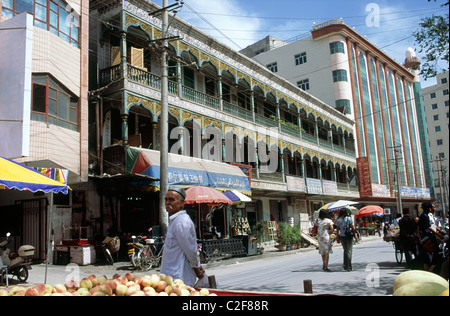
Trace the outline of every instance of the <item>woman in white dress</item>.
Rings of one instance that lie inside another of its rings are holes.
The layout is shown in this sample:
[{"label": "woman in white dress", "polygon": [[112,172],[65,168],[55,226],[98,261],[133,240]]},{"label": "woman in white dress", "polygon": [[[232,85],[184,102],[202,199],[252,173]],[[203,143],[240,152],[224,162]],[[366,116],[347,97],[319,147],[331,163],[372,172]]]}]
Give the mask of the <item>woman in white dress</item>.
[{"label": "woman in white dress", "polygon": [[329,258],[329,253],[333,253],[332,248],[332,244],[330,234],[334,231],[333,222],[329,217],[329,214],[324,210],[319,211],[319,217],[317,223],[318,229],[317,229],[319,248],[319,254],[321,254],[323,263],[323,270],[329,272],[328,266]]}]

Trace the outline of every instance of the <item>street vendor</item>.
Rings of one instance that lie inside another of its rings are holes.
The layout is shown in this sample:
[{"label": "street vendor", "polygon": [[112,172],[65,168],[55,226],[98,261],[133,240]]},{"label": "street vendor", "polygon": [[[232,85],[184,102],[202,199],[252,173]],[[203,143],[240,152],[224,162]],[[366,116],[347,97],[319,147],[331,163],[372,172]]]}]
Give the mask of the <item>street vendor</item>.
[{"label": "street vendor", "polygon": [[194,286],[197,278],[202,279],[204,276],[204,271],[200,263],[197,248],[197,243],[195,226],[190,217],[184,209],[184,203],[186,196],[185,190],[180,187],[169,187],[168,191],[165,197],[165,206],[169,216],[169,228],[166,236],[161,266],[161,273],[174,278],[172,279],[181,279],[187,285]]}]

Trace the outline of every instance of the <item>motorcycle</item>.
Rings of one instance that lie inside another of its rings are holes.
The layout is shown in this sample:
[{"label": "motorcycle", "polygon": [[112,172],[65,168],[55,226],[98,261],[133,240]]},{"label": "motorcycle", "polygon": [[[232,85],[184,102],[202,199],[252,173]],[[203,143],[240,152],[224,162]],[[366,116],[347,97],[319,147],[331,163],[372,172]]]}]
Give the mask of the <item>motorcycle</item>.
[{"label": "motorcycle", "polygon": [[18,280],[22,283],[27,281],[29,274],[29,270],[31,270],[31,256],[33,256],[35,252],[35,247],[31,245],[23,245],[19,248],[17,253],[11,253],[9,248],[7,248],[8,243],[9,243],[13,240],[9,238],[11,233],[6,233],[6,239],[0,243],[0,267],[3,280],[6,275],[6,269],[2,269],[5,265],[9,274],[16,276]]}]

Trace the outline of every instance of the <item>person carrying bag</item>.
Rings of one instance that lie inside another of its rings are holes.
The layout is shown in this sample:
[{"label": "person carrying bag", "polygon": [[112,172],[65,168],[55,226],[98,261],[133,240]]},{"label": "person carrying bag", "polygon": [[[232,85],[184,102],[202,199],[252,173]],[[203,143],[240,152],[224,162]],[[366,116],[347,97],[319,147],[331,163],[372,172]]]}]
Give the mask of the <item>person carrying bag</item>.
[{"label": "person carrying bag", "polygon": [[352,258],[353,242],[353,238],[357,238],[356,231],[354,227],[353,222],[350,216],[351,212],[350,208],[346,207],[340,210],[339,218],[337,221],[337,242],[341,243],[344,251],[343,258],[343,266],[344,270],[349,271],[353,271],[352,266]]}]

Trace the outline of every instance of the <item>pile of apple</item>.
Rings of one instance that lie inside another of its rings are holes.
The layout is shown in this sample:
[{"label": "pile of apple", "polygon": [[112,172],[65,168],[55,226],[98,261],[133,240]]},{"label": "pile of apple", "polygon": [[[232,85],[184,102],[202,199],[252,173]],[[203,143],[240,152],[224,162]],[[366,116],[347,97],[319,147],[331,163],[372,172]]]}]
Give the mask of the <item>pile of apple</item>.
[{"label": "pile of apple", "polygon": [[133,276],[132,273],[128,273],[123,276],[116,274],[109,280],[105,275],[99,276],[91,275],[78,281],[71,280],[63,284],[57,284],[53,286],[49,284],[40,284],[27,288],[20,286],[15,286],[9,291],[0,288],[0,296],[216,296],[207,289],[198,289],[184,284],[182,280],[178,279],[174,280],[172,276],[167,276],[163,274],[154,274],[146,276]]}]

